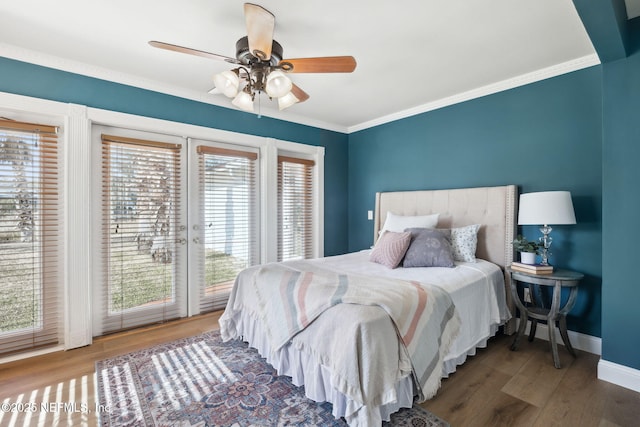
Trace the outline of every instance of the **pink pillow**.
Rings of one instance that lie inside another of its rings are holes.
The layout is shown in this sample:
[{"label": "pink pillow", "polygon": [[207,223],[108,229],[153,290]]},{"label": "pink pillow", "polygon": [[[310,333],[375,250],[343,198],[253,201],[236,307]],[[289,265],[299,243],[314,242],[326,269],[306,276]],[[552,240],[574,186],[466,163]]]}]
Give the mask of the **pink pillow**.
[{"label": "pink pillow", "polygon": [[411,242],[411,232],[396,232],[386,231],[381,235],[373,249],[370,257],[370,261],[381,264],[393,269],[399,265],[403,258]]}]

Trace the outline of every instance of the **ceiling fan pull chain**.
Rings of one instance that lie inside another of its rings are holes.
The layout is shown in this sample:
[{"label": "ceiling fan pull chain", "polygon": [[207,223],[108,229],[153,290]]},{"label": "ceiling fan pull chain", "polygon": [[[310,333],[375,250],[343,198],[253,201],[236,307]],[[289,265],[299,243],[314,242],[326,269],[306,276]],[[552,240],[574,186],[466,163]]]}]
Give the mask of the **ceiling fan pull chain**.
[{"label": "ceiling fan pull chain", "polygon": [[257,118],[260,119],[261,117],[261,92],[258,92],[258,113]]}]

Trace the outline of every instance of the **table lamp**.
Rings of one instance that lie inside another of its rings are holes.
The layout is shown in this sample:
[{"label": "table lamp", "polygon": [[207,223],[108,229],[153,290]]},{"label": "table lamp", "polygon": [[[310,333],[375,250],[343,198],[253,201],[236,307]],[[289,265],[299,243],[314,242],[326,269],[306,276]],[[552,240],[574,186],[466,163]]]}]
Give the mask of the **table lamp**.
[{"label": "table lamp", "polygon": [[540,192],[528,193],[520,195],[518,221],[518,225],[542,225],[540,230],[544,235],[539,239],[543,246],[541,257],[541,265],[548,265],[548,258],[551,254],[549,248],[552,242],[550,235],[552,228],[548,225],[561,225],[576,224],[575,215],[570,192],[568,191],[549,191],[545,192]]}]

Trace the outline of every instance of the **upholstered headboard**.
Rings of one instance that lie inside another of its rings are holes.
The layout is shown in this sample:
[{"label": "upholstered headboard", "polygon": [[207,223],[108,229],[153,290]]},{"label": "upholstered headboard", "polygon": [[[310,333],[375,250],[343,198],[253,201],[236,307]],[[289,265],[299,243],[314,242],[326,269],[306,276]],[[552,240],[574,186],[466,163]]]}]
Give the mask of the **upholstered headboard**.
[{"label": "upholstered headboard", "polygon": [[[514,184],[505,186],[436,190],[388,192],[376,193],[376,201],[374,221],[374,244],[386,219],[387,211],[399,215],[425,215],[439,213],[438,228],[451,228],[475,224],[482,224],[478,236],[477,257],[498,264],[503,270],[515,259],[512,244],[516,230],[517,196],[517,188]],[[505,278],[507,302],[512,313],[515,313],[511,299],[509,275],[505,273]],[[513,323],[506,327],[508,333],[512,333]]]}]

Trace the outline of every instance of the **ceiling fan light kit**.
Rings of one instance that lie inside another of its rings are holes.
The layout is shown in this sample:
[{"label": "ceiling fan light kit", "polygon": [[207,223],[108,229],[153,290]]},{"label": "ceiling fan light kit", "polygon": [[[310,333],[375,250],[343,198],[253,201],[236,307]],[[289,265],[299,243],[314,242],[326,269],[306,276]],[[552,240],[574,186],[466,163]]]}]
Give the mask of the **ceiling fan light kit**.
[{"label": "ceiling fan light kit", "polygon": [[274,70],[269,73],[266,78],[265,89],[270,98],[279,98],[286,95],[290,93],[292,88],[292,82],[282,71],[278,70]]},{"label": "ceiling fan light kit", "polygon": [[285,95],[278,98],[278,102],[279,110],[281,111],[297,103],[301,101],[292,93],[294,92],[290,92]]},{"label": "ceiling fan light kit", "polygon": [[255,96],[264,92],[272,99],[277,98],[280,111],[297,103],[306,101],[310,96],[293,83],[285,73],[349,73],[355,71],[356,61],[352,56],[321,57],[313,58],[283,59],[283,47],[272,38],[275,26],[275,16],[257,4],[245,3],[244,7],[247,35],[236,42],[236,59],[226,56],[157,41],[150,41],[149,44],[154,47],[228,62],[240,66],[232,70],[226,70],[213,76],[215,87],[210,93],[221,93],[232,99],[232,105],[245,111],[253,111]]},{"label": "ceiling fan light kit", "polygon": [[231,70],[227,70],[213,76],[214,83],[219,92],[230,98],[233,98],[237,95],[240,83],[238,73]]},{"label": "ceiling fan light kit", "polygon": [[253,94],[246,90],[242,90],[244,91],[239,92],[232,101],[232,105],[233,105],[240,109],[244,111],[252,112],[254,109],[253,102],[254,98]]}]

